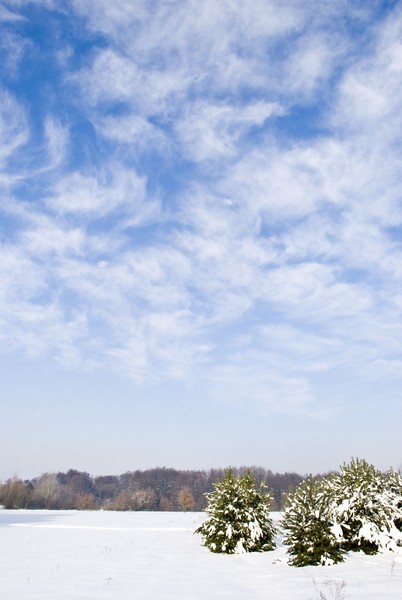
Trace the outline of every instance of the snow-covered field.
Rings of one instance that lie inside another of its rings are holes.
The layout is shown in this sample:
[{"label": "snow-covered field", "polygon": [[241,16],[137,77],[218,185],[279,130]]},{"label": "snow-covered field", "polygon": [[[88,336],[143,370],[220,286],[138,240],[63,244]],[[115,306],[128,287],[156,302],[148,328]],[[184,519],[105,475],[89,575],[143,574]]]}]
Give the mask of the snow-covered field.
[{"label": "snow-covered field", "polygon": [[200,537],[192,533],[206,516],[199,513],[139,513],[52,511],[13,511],[1,510],[0,515],[0,598],[7,600],[104,600],[199,600],[231,599],[237,600],[402,600],[402,556],[390,554],[371,557],[360,554],[350,555],[346,563],[329,567],[296,568],[288,566],[285,561],[285,550],[282,546],[272,552],[241,555],[215,555],[202,546]]}]

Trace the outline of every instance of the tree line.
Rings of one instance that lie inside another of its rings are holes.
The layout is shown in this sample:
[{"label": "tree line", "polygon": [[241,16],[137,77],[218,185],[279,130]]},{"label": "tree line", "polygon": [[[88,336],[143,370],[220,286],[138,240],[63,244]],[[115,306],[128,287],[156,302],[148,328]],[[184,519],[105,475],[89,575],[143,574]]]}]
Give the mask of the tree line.
[{"label": "tree line", "polygon": [[[224,477],[226,469],[216,468],[205,470],[181,470],[164,467],[158,467],[150,469],[130,471],[120,475],[110,475],[92,476],[86,472],[72,469],[66,472],[46,473],[30,480],[24,480],[14,477],[0,484],[0,505],[10,509],[52,509],[142,511],[203,511],[207,505],[206,495],[212,491],[215,483]],[[272,510],[281,510],[283,500],[290,488],[299,485],[306,477],[294,472],[275,473],[262,467],[253,466],[231,469],[237,477],[250,470],[257,484],[264,484],[273,492]]]}]

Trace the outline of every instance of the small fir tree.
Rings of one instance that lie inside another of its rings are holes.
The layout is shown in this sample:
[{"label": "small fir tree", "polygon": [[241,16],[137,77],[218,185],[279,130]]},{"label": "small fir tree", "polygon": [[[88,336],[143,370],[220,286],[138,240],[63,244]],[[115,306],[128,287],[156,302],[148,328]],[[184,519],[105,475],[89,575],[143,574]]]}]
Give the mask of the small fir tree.
[{"label": "small fir tree", "polygon": [[402,545],[402,477],[400,471],[394,471],[393,469],[389,469],[384,476],[385,485],[391,495],[392,503],[394,507],[394,511],[393,524],[396,529],[393,532],[398,545]]},{"label": "small fir tree", "polygon": [[232,470],[228,468],[225,478],[214,485],[214,492],[205,495],[208,501],[207,513],[209,518],[194,532],[202,535],[204,545],[208,547],[212,552],[232,554],[239,554],[256,551],[266,551],[275,548],[274,540],[275,530],[269,511],[273,496],[266,492],[266,487],[263,483],[258,491],[255,486],[255,481],[250,471],[246,472],[244,476],[235,477]]},{"label": "small fir tree", "polygon": [[362,551],[368,554],[375,554],[380,551],[388,550],[396,550],[399,534],[394,522],[398,518],[397,497],[397,489],[400,485],[400,476],[389,471],[385,476],[364,460],[354,459],[347,465],[342,466],[339,473],[331,476],[328,483],[332,500],[332,506],[333,518],[342,529],[342,547],[347,551]]},{"label": "small fir tree", "polygon": [[287,495],[281,526],[284,533],[283,543],[288,546],[287,552],[290,556],[289,564],[299,567],[313,565],[328,565],[344,561],[339,541],[339,532],[332,522],[328,502],[328,492],[324,481],[315,481],[311,476]]}]

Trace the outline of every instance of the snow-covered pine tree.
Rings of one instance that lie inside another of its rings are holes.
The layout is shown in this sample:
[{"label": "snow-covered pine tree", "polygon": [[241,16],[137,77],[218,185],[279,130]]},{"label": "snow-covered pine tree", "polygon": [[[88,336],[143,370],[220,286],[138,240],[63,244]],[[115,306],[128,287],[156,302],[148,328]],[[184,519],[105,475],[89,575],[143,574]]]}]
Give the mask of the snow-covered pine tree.
[{"label": "snow-covered pine tree", "polygon": [[283,516],[281,522],[281,528],[284,533],[283,543],[288,546],[287,552],[290,556],[289,564],[299,567],[313,565],[328,565],[344,561],[340,545],[338,532],[331,521],[331,513],[328,501],[328,493],[325,481],[315,480],[311,476],[287,495]]},{"label": "snow-covered pine tree", "polygon": [[395,527],[399,533],[395,534],[395,536],[397,539],[397,544],[402,546],[402,477],[400,471],[394,471],[393,469],[389,469],[386,473],[384,477],[386,487],[390,492],[392,496],[393,502],[395,509],[395,513],[393,522]]},{"label": "snow-covered pine tree", "polygon": [[194,532],[202,535],[204,545],[208,547],[213,553],[242,554],[247,552],[272,550],[275,546],[274,539],[275,529],[269,513],[272,497],[266,490],[266,486],[262,483],[259,490],[256,489],[255,482],[251,472],[246,472],[243,476],[235,477],[232,469],[228,469],[225,474],[225,478],[214,484],[214,491],[206,495],[208,502],[206,512],[209,518]]},{"label": "snow-covered pine tree", "polygon": [[361,550],[367,554],[373,554],[388,549],[395,551],[399,535],[394,523],[398,513],[397,507],[395,486],[398,486],[397,476],[390,473],[386,476],[364,460],[354,459],[349,464],[342,466],[339,474],[334,474],[329,478],[328,483],[332,500],[333,519],[342,528],[342,548],[347,551],[357,551]]}]

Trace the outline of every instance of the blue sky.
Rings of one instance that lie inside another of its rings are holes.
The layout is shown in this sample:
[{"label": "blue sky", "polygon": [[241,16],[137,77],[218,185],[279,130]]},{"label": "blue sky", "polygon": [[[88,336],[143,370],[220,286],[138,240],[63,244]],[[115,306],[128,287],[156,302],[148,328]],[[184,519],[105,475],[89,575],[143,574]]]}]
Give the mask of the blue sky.
[{"label": "blue sky", "polygon": [[401,467],[400,424],[402,420],[402,12],[400,2],[339,0],[220,0],[113,0],[11,0],[0,3],[1,46],[0,119],[0,321],[1,435],[0,480],[15,474],[26,477],[73,467],[98,475],[163,465],[184,468],[256,464],[280,471],[317,472],[335,468],[352,456],[364,457],[380,468]]}]

